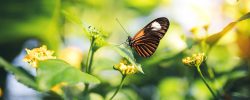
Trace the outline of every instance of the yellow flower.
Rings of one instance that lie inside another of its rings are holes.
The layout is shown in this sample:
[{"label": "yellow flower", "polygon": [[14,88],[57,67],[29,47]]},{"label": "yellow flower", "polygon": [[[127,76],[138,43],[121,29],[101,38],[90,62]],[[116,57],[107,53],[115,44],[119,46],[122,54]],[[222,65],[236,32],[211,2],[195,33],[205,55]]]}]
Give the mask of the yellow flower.
[{"label": "yellow flower", "polygon": [[36,68],[37,68],[37,65],[39,61],[50,59],[56,59],[56,57],[54,56],[52,56],[54,52],[54,51],[47,50],[47,48],[44,44],[42,47],[31,49],[33,50],[25,49],[27,53],[28,54],[24,57],[23,61],[27,62],[32,66]]},{"label": "yellow flower", "polygon": [[58,94],[63,94],[63,93],[62,87],[69,85],[65,82],[60,82],[62,83],[57,84],[51,88],[51,90]]},{"label": "yellow flower", "polygon": [[2,97],[2,89],[0,87],[0,97]]},{"label": "yellow flower", "polygon": [[196,27],[194,27],[190,29],[190,32],[196,35],[200,32],[200,28]]},{"label": "yellow flower", "polygon": [[201,40],[205,38],[207,34],[209,26],[209,24],[204,24],[206,25],[194,27],[189,30],[192,34],[194,39],[196,39]]},{"label": "yellow flower", "polygon": [[196,67],[201,65],[199,64],[203,64],[202,63],[206,58],[204,53],[197,53],[199,54],[194,54],[190,57],[187,57],[183,59],[182,58],[182,62],[183,64],[191,67],[195,66],[196,66]]},{"label": "yellow flower", "polygon": [[188,66],[192,66],[193,64],[192,65],[193,61],[192,59],[191,61],[191,57],[187,57],[183,59],[182,60],[183,64]]},{"label": "yellow flower", "polygon": [[122,61],[118,64],[114,66],[114,70],[115,69],[119,71],[124,75],[130,75],[134,74],[138,72],[137,67],[136,69],[135,65],[130,64],[129,66],[127,62],[124,58],[123,60],[120,60]]},{"label": "yellow flower", "polygon": [[207,24],[203,26],[204,29],[207,33],[209,26],[209,24]]},{"label": "yellow flower", "polygon": [[73,47],[69,47],[67,48],[66,48],[61,51],[60,52],[58,58],[63,60],[67,62],[71,65],[77,68],[78,69],[82,68],[81,67],[81,64],[83,56],[81,55],[83,55],[81,50],[79,48]]}]

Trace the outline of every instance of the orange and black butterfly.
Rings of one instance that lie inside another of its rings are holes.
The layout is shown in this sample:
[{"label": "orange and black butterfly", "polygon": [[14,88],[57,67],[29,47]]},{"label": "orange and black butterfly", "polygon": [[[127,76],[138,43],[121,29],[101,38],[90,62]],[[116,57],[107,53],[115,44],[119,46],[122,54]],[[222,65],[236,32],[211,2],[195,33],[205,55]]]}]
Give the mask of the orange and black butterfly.
[{"label": "orange and black butterfly", "polygon": [[140,56],[145,57],[149,57],[153,55],[156,50],[158,46],[160,41],[163,37],[167,31],[169,27],[170,24],[168,19],[164,17],[160,17],[152,21],[148,24],[142,29],[138,32],[137,33],[133,38],[129,36],[127,40],[129,43],[129,45],[130,47],[135,49],[135,50]]}]

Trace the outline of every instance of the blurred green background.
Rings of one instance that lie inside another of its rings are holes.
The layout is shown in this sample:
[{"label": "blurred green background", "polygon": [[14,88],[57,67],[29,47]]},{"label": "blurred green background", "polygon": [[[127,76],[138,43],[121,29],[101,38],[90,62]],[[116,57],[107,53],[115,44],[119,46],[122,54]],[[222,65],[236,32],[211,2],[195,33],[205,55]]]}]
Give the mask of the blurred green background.
[{"label": "blurred green background", "polygon": [[[0,56],[18,66],[28,66],[18,62],[22,62],[20,56],[22,56],[24,48],[30,48],[35,47],[40,44],[44,44],[57,53],[63,49],[69,47],[75,47],[80,49],[83,55],[83,59],[87,58],[88,50],[90,43],[80,26],[67,19],[63,12],[79,17],[81,22],[95,27],[110,35],[105,41],[114,44],[120,44],[126,41],[127,36],[115,19],[117,18],[132,36],[153,19],[164,16],[170,20],[170,28],[162,40],[155,54],[149,58],[142,58],[135,54],[138,63],[142,64],[145,74],[138,74],[127,77],[125,85],[118,95],[119,100],[203,100],[212,99],[212,95],[202,82],[194,68],[187,67],[182,64],[182,58],[189,56],[195,53],[205,52],[203,46],[198,44],[200,39],[222,30],[229,23],[236,20],[250,11],[250,0],[221,0],[217,1],[205,0],[113,0],[18,0],[0,0]],[[217,89],[222,99],[231,100],[245,100],[250,99],[250,29],[250,20],[246,20],[239,23],[218,41],[207,54],[206,66],[201,68],[205,76],[211,83],[213,88]],[[117,71],[113,70],[113,65],[119,63],[120,56],[108,47],[101,47],[95,54],[93,65],[93,74],[100,79],[103,83],[93,87],[92,92],[94,97],[103,100],[119,83],[121,76]],[[12,95],[29,99],[40,99],[44,97],[35,93],[35,97],[31,94],[14,95],[11,90],[19,88],[9,82],[7,73],[4,69],[0,68],[0,88],[2,92],[0,95],[0,99],[11,99]]]}]

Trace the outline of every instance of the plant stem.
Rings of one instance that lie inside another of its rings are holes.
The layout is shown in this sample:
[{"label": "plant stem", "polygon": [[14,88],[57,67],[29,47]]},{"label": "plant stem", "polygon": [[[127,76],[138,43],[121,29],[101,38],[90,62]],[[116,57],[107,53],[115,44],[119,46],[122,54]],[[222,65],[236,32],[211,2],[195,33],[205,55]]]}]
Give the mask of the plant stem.
[{"label": "plant stem", "polygon": [[87,73],[90,73],[91,71],[92,62],[93,58],[94,50],[93,51],[94,43],[94,38],[91,39],[91,44],[89,50],[86,64],[86,69],[85,69]]},{"label": "plant stem", "polygon": [[[88,72],[90,75],[92,66],[93,60],[94,51],[91,47],[92,50],[90,52],[90,58],[88,68]],[[92,44],[92,46],[93,46],[93,45]]]},{"label": "plant stem", "polygon": [[[93,38],[92,37],[91,42],[88,54],[86,65],[86,70],[85,68],[86,73],[90,74],[91,72],[91,68],[93,60],[94,50],[93,51],[94,43],[95,39]],[[87,93],[89,88],[89,84],[87,83],[84,85],[86,86],[85,89],[85,93]]]},{"label": "plant stem", "polygon": [[209,85],[206,81],[199,67],[200,66],[196,66],[198,72],[203,81],[213,96],[215,100],[216,98],[217,100],[217,97],[210,86]]},{"label": "plant stem", "polygon": [[250,61],[248,59],[247,62],[246,60],[247,66],[249,73],[250,75]]},{"label": "plant stem", "polygon": [[120,83],[118,88],[117,88],[115,92],[110,99],[111,100],[112,100],[121,88],[122,88],[124,80],[125,80],[126,75],[123,75]]}]

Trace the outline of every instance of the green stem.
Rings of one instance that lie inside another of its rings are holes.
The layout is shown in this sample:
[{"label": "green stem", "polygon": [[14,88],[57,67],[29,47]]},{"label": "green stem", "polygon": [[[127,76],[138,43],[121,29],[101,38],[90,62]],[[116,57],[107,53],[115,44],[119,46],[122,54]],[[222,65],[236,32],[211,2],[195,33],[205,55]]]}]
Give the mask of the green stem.
[{"label": "green stem", "polygon": [[[93,37],[91,40],[91,44],[89,50],[86,64],[86,70],[85,68],[86,73],[90,74],[91,72],[91,68],[93,60],[94,50],[93,51],[94,43],[95,39]],[[85,84],[86,88],[85,86],[85,92],[88,92],[89,86],[89,84],[87,83]]]},{"label": "green stem", "polygon": [[94,40],[96,39],[92,38],[91,40],[91,44],[89,50],[86,64],[86,69],[85,69],[87,73],[88,73],[92,72],[90,71],[91,69],[93,57],[94,51],[93,50],[94,44]]},{"label": "green stem", "polygon": [[200,66],[196,66],[198,72],[203,81],[211,93],[216,100],[217,98],[217,97],[210,86],[209,85],[206,81],[199,67]]},{"label": "green stem", "polygon": [[88,72],[90,75],[92,66],[93,60],[94,50],[92,49],[90,53],[90,58],[88,68]]},{"label": "green stem", "polygon": [[246,61],[247,65],[247,67],[250,75],[250,60],[248,60]]},{"label": "green stem", "polygon": [[115,92],[110,99],[111,100],[115,97],[119,90],[122,88],[124,80],[125,80],[126,75],[123,75],[120,83],[118,88],[117,88]]}]

